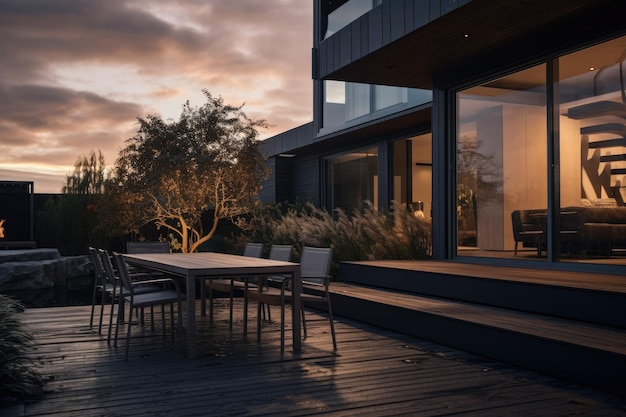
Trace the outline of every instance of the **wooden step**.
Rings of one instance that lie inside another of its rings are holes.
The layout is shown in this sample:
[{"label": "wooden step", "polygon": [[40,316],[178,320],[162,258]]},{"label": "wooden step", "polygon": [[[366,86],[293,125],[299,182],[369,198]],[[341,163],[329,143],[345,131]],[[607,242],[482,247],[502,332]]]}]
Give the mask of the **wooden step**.
[{"label": "wooden step", "polygon": [[602,116],[618,116],[626,119],[626,106],[621,103],[612,101],[604,100],[570,108],[567,114],[569,118],[579,120]]},{"label": "wooden step", "polygon": [[622,147],[626,146],[626,138],[617,138],[619,139],[614,139],[604,140],[589,142],[588,147],[592,149],[599,148],[603,148]]},{"label": "wooden step", "polygon": [[460,321],[465,321],[484,326],[498,328],[509,331],[522,333],[545,339],[551,339],[570,344],[613,353],[626,357],[626,333],[618,329],[577,321],[564,319],[500,308],[433,297],[428,297],[343,283],[332,283],[332,293],[345,297],[354,297],[371,302],[388,305],[433,315],[443,316]]},{"label": "wooden step", "polygon": [[606,123],[604,124],[596,125],[584,127],[580,129],[581,134],[585,134],[589,135],[596,134],[608,133],[625,136],[626,134],[626,125],[619,123]]},{"label": "wooden step", "polygon": [[333,309],[335,313],[446,345],[613,392],[626,396],[626,338],[626,287],[622,275],[537,269],[431,260],[418,261],[384,261],[342,262],[341,267],[341,282],[331,285]]},{"label": "wooden step", "polygon": [[332,283],[331,288],[334,314],[351,318],[474,353],[623,395],[626,393],[626,381],[623,377],[626,373],[626,335],[621,329],[490,306],[434,297],[428,297],[343,283]]},{"label": "wooden step", "polygon": [[625,161],[626,159],[626,154],[615,154],[611,155],[604,155],[600,157],[600,162],[608,162]]},{"label": "wooden step", "polygon": [[626,329],[626,284],[620,275],[601,274],[572,271],[545,270],[514,267],[425,260],[421,261],[387,261],[343,262],[341,266],[341,280],[345,282],[421,295],[452,299],[473,303],[505,308],[574,320],[585,321],[618,328]]}]

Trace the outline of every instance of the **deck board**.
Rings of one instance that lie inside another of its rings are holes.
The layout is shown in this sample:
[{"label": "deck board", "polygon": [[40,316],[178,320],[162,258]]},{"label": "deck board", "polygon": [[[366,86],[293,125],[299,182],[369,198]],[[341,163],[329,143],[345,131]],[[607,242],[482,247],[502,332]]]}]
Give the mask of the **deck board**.
[{"label": "deck board", "polygon": [[619,293],[626,293],[626,278],[623,274],[619,275],[549,269],[528,268],[492,265],[461,262],[428,260],[424,261],[402,260],[387,260],[383,261],[371,261],[345,262],[384,268],[390,268],[446,274],[450,274],[469,277],[488,279],[495,279],[516,282],[524,282],[541,285],[550,285],[586,289],[601,290]]},{"label": "deck board", "polygon": [[[199,359],[191,360],[184,356],[186,349],[177,342],[164,341],[160,334],[160,317],[156,321],[156,335],[151,335],[149,324],[142,336],[132,337],[129,362],[124,362],[123,339],[118,349],[107,346],[106,339],[88,328],[90,306],[27,309],[21,316],[36,339],[31,356],[46,380],[47,397],[39,402],[0,411],[3,416],[197,416],[258,415],[293,416],[316,415],[367,416],[413,415],[498,416],[513,415],[536,416],[626,416],[626,400],[603,392],[568,383],[426,341],[370,326],[340,317],[336,318],[338,350],[334,355],[326,316],[313,312],[307,314],[309,337],[303,342],[303,352],[293,353],[288,345],[284,355],[280,354],[279,327],[277,323],[264,324],[261,344],[256,342],[256,321],[250,321],[248,341],[242,335],[240,304],[235,307],[237,322],[229,333],[227,302],[217,299],[217,317],[212,327],[204,317],[198,320]],[[142,333],[136,324],[133,335]],[[275,309],[273,317],[280,317]]]}]

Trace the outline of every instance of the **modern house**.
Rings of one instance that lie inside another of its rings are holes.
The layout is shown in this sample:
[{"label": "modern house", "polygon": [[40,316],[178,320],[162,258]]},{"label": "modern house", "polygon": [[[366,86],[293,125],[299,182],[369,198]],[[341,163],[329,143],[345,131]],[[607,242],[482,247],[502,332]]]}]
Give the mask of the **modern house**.
[{"label": "modern house", "polygon": [[626,65],[626,23],[619,0],[315,0],[312,69],[314,100],[313,122],[263,141],[262,148],[273,171],[260,196],[262,200],[280,202],[307,199],[331,211],[338,206],[348,212],[365,200],[386,211],[392,199],[422,213],[433,222],[433,258],[427,267],[397,263],[384,265],[343,262],[339,279],[431,298],[405,301],[398,295],[368,295],[369,301],[351,299],[344,290],[334,295],[339,302],[335,311],[442,343],[626,395],[626,288]]},{"label": "modern house", "polygon": [[313,122],[266,140],[262,146],[274,171],[260,198],[271,201],[310,199],[329,210],[340,207],[348,211],[366,199],[385,211],[391,199],[418,207],[433,220],[433,258],[442,260],[463,258],[471,261],[552,268],[598,271],[614,268],[626,247],[626,74],[626,21],[621,17],[620,1],[568,0],[535,1],[441,0],[315,0],[312,66],[314,95]]}]

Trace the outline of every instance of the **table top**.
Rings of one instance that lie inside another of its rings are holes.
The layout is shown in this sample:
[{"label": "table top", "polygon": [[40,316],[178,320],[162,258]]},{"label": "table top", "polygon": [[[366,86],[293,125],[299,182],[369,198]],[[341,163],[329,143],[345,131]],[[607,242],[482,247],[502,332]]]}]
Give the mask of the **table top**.
[{"label": "table top", "polygon": [[134,254],[124,254],[124,257],[129,264],[146,267],[178,275],[186,276],[190,275],[195,277],[227,275],[252,275],[290,273],[299,270],[299,264],[295,263],[274,260],[211,252],[198,252],[196,253],[156,253]]}]

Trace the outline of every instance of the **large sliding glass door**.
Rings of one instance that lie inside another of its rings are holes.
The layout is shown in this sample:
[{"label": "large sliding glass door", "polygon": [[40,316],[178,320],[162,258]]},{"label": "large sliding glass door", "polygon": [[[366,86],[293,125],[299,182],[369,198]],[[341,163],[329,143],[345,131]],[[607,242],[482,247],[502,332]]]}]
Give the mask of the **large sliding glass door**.
[{"label": "large sliding glass door", "polygon": [[459,255],[486,256],[499,256],[512,253],[521,257],[539,258],[545,250],[545,235],[541,228],[541,215],[547,212],[547,139],[546,72],[545,65],[541,65],[461,91],[457,93],[457,199],[456,203],[457,225],[457,246]]},{"label": "large sliding glass door", "polygon": [[624,81],[626,77],[626,38],[622,37],[559,58],[557,62],[558,86],[555,98],[559,116],[560,180],[560,214],[557,223],[560,241],[559,256],[562,261],[580,261],[598,263],[616,263],[626,259],[626,129],[626,87]]},{"label": "large sliding glass door", "polygon": [[[458,256],[508,257],[518,259],[595,263],[626,263],[626,36],[553,59],[548,63],[539,65],[459,91],[456,95],[456,242]],[[554,97],[554,103],[548,103],[548,97]],[[555,81],[548,85],[549,78]]]}]

